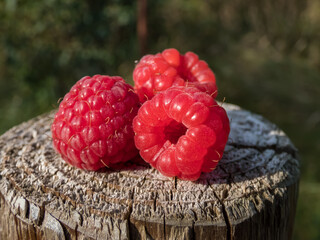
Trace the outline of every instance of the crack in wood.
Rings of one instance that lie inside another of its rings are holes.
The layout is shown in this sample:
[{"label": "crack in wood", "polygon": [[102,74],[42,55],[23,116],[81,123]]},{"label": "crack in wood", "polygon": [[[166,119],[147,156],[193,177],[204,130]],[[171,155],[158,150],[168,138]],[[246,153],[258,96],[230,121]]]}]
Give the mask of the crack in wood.
[{"label": "crack in wood", "polygon": [[167,236],[166,231],[166,216],[164,212],[163,217],[163,226],[164,240],[168,239],[165,237]]},{"label": "crack in wood", "polygon": [[222,206],[222,210],[224,218],[225,218],[227,229],[227,235],[226,233],[227,238],[225,239],[230,240],[232,239],[231,230],[231,225],[228,215],[226,211],[226,208],[223,202],[221,202]]},{"label": "crack in wood", "polygon": [[[222,199],[219,198],[219,197],[213,189],[213,193],[214,195],[218,200],[222,207],[222,211],[226,226],[227,230],[226,228],[226,240],[231,240],[231,225],[228,215],[226,211],[226,208],[224,203]],[[211,187],[210,183],[208,181],[208,185]]]}]

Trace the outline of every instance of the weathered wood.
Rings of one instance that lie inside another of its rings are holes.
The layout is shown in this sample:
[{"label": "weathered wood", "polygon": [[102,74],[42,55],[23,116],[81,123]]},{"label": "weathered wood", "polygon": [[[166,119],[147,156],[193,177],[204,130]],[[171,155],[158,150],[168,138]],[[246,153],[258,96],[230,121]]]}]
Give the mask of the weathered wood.
[{"label": "weathered wood", "polygon": [[88,172],[76,169],[66,164],[52,149],[50,127],[54,113],[40,116],[13,128],[0,137],[0,239],[189,239],[291,239],[292,230],[298,192],[299,168],[296,150],[285,134],[274,125],[263,118],[233,105],[225,104],[231,123],[231,134],[223,157],[216,170],[208,174],[203,174],[197,182],[182,181],[165,177],[142,163],[130,163],[124,169],[95,172]]}]

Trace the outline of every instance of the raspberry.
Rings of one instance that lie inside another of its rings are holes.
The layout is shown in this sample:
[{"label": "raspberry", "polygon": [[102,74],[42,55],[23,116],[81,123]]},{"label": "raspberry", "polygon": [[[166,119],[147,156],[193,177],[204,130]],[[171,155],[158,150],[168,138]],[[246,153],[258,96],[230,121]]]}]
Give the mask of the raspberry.
[{"label": "raspberry", "polygon": [[210,94],[215,98],[217,95],[217,90],[215,76],[214,74],[205,61],[199,59],[197,55],[192,52],[188,52],[184,55],[181,55],[177,49],[167,49],[155,55],[147,55],[142,58],[136,66],[133,73],[133,79],[135,84],[134,88],[138,95],[141,102],[150,99],[158,92],[165,90],[172,86],[192,86],[197,88]]},{"label": "raspberry", "polygon": [[130,85],[126,84],[121,77],[116,77],[96,75],[92,77],[87,76],[78,81],[65,96],[60,104],[59,109],[55,116],[54,121],[51,127],[54,148],[59,153],[66,162],[81,169],[92,170],[97,170],[106,166],[109,167],[122,163],[132,158],[138,153],[135,147],[133,137],[132,121],[137,113],[140,104],[137,96]]},{"label": "raspberry", "polygon": [[228,137],[230,129],[228,117],[224,109],[218,105],[214,99],[209,95],[194,87],[172,87],[157,94],[150,100],[144,102],[133,121],[133,127],[135,134],[134,138],[136,146],[140,151],[141,157],[153,167],[160,171],[162,174],[171,177],[176,176],[181,179],[188,180],[197,180],[202,172],[210,172],[215,168],[222,156]]}]

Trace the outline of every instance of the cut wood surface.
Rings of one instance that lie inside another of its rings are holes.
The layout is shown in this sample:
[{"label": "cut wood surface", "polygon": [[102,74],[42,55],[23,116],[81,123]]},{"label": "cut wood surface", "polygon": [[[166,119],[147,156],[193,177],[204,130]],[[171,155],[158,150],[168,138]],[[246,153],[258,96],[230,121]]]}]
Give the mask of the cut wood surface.
[{"label": "cut wood surface", "polygon": [[65,163],[55,152],[52,147],[50,127],[53,120],[54,112],[43,115],[14,127],[0,137],[0,239],[176,239],[291,239],[298,193],[299,171],[299,162],[297,158],[297,151],[286,135],[273,124],[261,117],[230,104],[224,104],[231,122],[231,131],[224,155],[218,166],[213,172],[201,175],[200,180],[193,182],[165,177],[142,162],[130,163],[123,169],[97,172],[89,172],[77,169]]}]

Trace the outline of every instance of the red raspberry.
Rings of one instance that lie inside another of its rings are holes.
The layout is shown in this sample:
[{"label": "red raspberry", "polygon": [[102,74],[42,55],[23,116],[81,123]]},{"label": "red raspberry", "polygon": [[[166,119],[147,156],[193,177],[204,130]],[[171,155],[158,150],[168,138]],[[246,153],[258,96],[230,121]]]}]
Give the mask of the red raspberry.
[{"label": "red raspberry", "polygon": [[54,121],[51,128],[54,148],[59,153],[66,162],[79,168],[90,170],[97,170],[106,166],[111,167],[119,163],[129,160],[137,154],[137,150],[134,145],[132,125],[132,121],[137,113],[139,106],[139,100],[137,96],[130,85],[126,84],[121,77],[115,77],[96,75],[92,77],[87,76],[78,81],[65,96],[63,100],[60,104],[59,109],[55,116]]},{"label": "red raspberry", "polygon": [[228,117],[224,109],[218,105],[214,99],[209,95],[194,87],[172,87],[159,93],[142,105],[133,121],[133,127],[135,134],[135,143],[140,152],[141,157],[164,175],[171,177],[176,176],[182,179],[189,180],[197,180],[202,172],[210,172],[215,168],[222,156],[228,137],[230,129]]},{"label": "red raspberry", "polygon": [[133,73],[133,79],[135,84],[134,88],[138,95],[141,102],[152,98],[156,93],[167,89],[172,86],[193,86],[212,95],[215,99],[217,95],[217,90],[215,76],[214,74],[205,61],[199,59],[197,55],[192,52],[188,52],[184,55],[181,55],[177,49],[167,49],[155,55],[147,55],[142,58],[136,66]]}]

